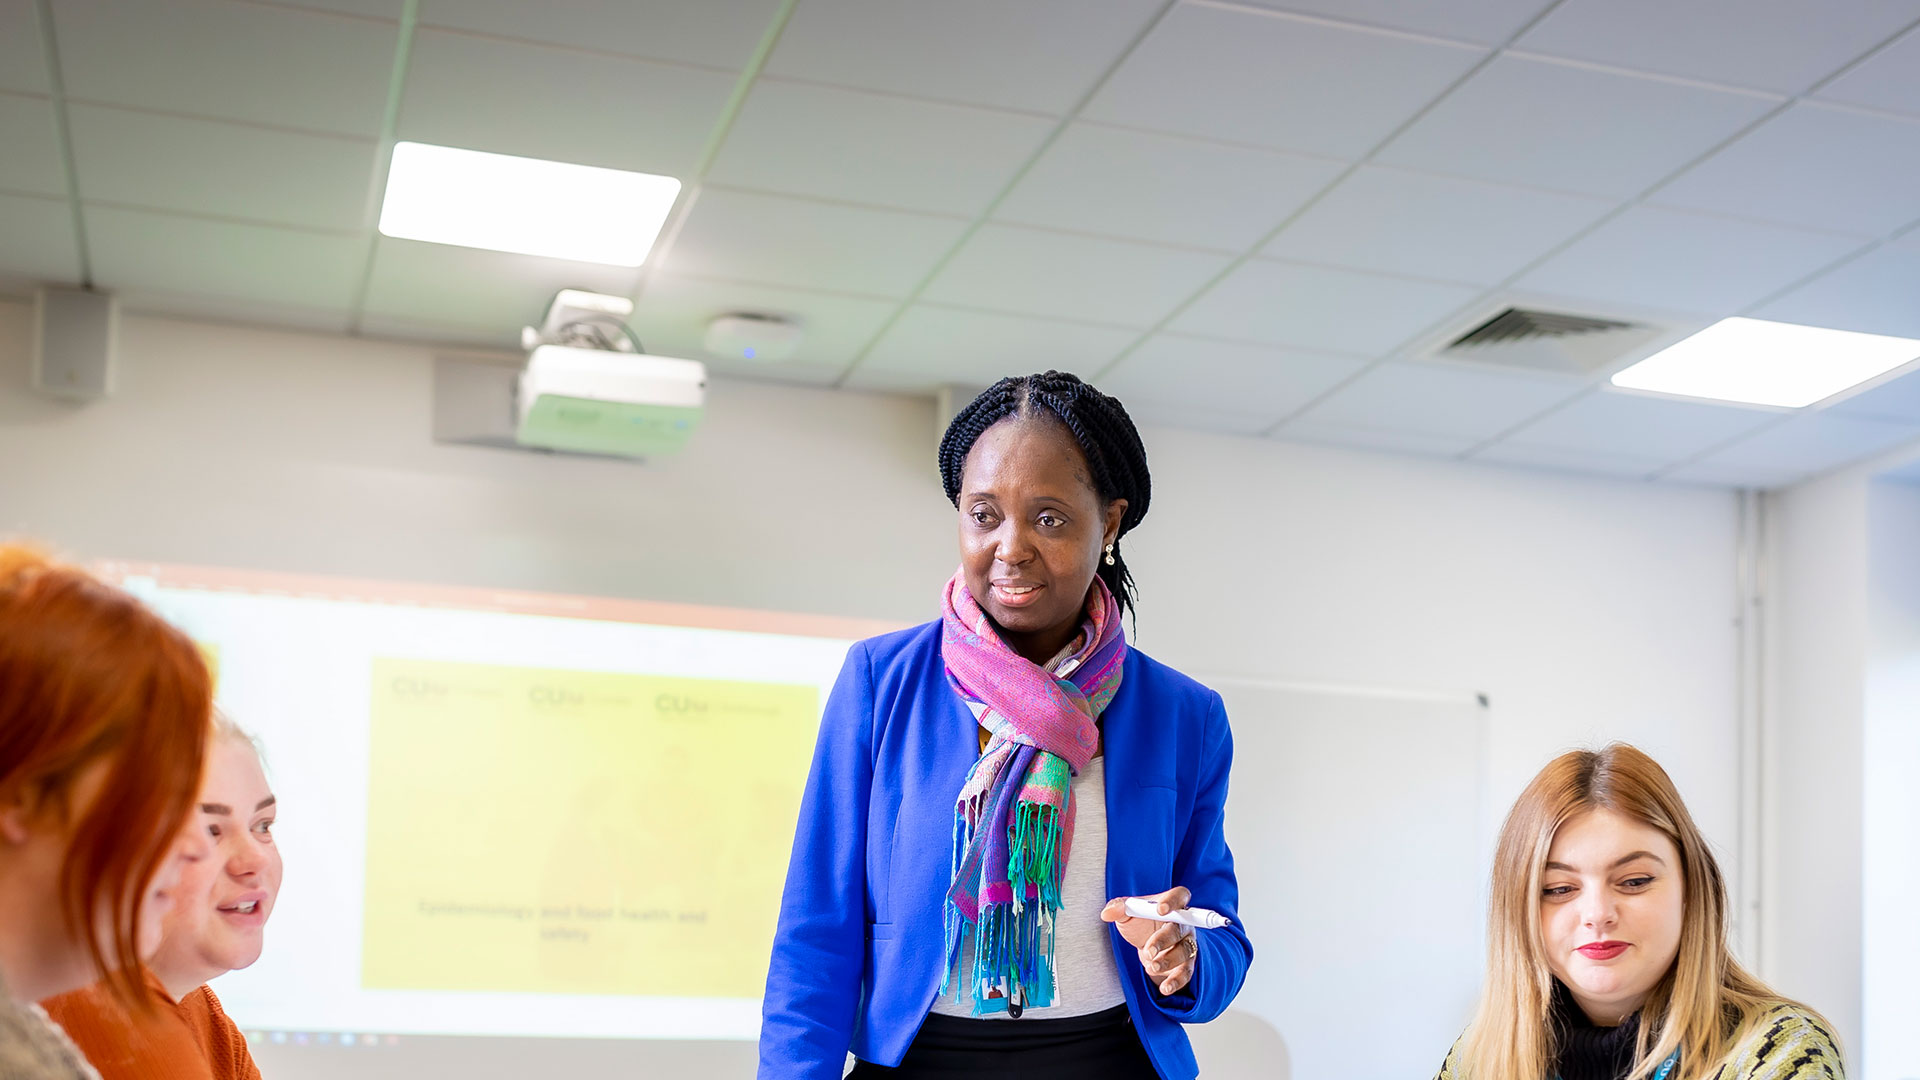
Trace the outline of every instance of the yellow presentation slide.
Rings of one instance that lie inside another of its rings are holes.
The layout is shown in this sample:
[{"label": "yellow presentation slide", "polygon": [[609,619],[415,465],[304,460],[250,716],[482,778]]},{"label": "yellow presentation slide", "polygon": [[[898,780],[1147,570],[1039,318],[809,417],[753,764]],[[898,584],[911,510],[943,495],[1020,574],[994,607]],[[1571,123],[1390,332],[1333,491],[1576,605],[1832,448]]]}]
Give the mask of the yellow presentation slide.
[{"label": "yellow presentation slide", "polygon": [[755,998],[761,994],[794,823],[818,725],[819,691],[811,686],[378,658],[373,661],[362,981],[365,988]]}]

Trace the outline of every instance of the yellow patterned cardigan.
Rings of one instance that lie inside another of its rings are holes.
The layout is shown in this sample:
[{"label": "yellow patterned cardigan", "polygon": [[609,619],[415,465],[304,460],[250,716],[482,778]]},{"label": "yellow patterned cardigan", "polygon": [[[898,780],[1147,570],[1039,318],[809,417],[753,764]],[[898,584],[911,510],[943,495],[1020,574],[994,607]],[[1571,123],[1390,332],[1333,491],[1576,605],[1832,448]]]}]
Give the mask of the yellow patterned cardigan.
[{"label": "yellow patterned cardigan", "polygon": [[[1726,1057],[1717,1070],[1707,1075],[1709,1080],[1844,1080],[1845,1075],[1836,1039],[1822,1021],[1795,1006],[1783,1003],[1766,1012],[1752,1035]],[[1450,1053],[1435,1080],[1461,1080],[1456,1065],[1457,1047]]]}]

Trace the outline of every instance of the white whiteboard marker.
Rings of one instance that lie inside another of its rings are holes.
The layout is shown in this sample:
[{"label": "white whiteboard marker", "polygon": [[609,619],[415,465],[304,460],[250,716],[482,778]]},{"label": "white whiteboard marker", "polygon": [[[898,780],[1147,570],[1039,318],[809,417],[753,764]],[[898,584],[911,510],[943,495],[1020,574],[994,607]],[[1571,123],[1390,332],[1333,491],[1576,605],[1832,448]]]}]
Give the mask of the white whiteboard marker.
[{"label": "white whiteboard marker", "polygon": [[1129,916],[1155,921],[1176,923],[1210,929],[1227,925],[1232,921],[1216,912],[1204,908],[1190,907],[1160,914],[1157,901],[1135,897],[1125,900],[1125,911]]}]

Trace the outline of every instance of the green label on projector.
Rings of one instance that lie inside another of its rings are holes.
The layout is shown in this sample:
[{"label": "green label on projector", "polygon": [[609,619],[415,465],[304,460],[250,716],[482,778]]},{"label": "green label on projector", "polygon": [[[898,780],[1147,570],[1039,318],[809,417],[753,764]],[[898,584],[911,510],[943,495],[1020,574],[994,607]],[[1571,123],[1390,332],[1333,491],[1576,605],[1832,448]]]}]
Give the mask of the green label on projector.
[{"label": "green label on projector", "polygon": [[700,419],[701,408],[621,403],[541,394],[521,422],[516,439],[522,445],[570,452],[631,457],[649,457],[674,453],[683,447]]}]

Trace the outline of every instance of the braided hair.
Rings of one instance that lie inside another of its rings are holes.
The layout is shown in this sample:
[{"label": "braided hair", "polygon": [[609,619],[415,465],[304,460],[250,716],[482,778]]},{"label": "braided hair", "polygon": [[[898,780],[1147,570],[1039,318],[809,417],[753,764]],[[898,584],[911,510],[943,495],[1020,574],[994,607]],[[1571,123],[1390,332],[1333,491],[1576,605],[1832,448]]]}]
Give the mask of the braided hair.
[{"label": "braided hair", "polygon": [[978,396],[952,419],[939,446],[938,461],[945,492],[957,509],[965,458],[983,432],[1003,420],[1037,418],[1059,422],[1077,443],[1086,460],[1095,492],[1103,500],[1125,499],[1127,504],[1118,529],[1110,566],[1101,559],[1096,570],[1124,611],[1133,612],[1136,596],[1133,579],[1119,551],[1118,540],[1145,518],[1150,498],[1150,482],[1145,449],[1135,425],[1122,404],[1072,374],[1050,370],[1041,374],[1003,378]]}]

